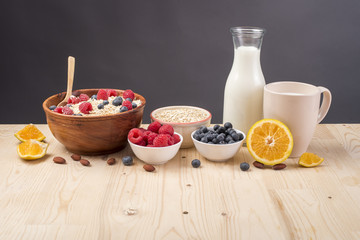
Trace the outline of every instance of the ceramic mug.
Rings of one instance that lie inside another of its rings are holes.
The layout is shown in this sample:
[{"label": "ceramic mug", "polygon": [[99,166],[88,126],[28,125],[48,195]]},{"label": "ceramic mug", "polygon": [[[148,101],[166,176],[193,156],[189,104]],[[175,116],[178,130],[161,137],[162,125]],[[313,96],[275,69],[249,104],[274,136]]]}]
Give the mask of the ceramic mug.
[{"label": "ceramic mug", "polygon": [[[327,88],[319,86],[315,86],[306,83],[285,81],[283,82],[276,82],[265,85],[264,90],[264,100],[263,104],[264,118],[270,118],[279,120],[289,127],[294,139],[294,146],[290,157],[300,157],[307,149],[313,136],[317,124],[323,120],[329,110],[331,103],[331,93]],[[323,93],[323,99],[320,107],[321,95]]]}]

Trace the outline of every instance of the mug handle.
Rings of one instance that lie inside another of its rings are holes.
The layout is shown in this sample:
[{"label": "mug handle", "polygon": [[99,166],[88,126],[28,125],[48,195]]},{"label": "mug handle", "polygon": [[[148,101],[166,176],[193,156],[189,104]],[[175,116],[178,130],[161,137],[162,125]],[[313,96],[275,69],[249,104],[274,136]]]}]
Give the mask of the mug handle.
[{"label": "mug handle", "polygon": [[324,118],[328,112],[329,109],[331,104],[332,98],[331,92],[326,88],[321,86],[318,86],[318,87],[323,95],[323,100],[319,111],[318,118],[318,123],[320,123]]}]

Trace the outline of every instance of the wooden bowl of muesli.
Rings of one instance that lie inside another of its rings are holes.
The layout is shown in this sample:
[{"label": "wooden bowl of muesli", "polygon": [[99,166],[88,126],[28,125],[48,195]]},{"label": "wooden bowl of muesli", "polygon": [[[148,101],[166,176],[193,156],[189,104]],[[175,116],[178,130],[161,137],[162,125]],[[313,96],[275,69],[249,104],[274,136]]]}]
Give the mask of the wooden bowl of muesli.
[{"label": "wooden bowl of muesli", "polygon": [[168,124],[173,127],[175,132],[179,133],[183,136],[183,140],[181,148],[189,148],[195,146],[191,138],[191,133],[201,127],[204,126],[208,127],[210,125],[212,116],[208,110],[199,107],[193,106],[166,106],[152,111],[150,115],[151,121],[157,121],[163,124]]},{"label": "wooden bowl of muesli", "polygon": [[[58,113],[50,109],[50,107],[58,104],[66,96],[66,91],[49,97],[43,103],[43,108],[45,112],[48,125],[52,133],[57,140],[64,145],[67,150],[73,153],[84,155],[100,155],[114,153],[124,148],[127,144],[127,136],[129,131],[133,128],[139,127],[142,121],[143,113],[146,102],[144,97],[134,92],[135,97],[133,101],[142,102],[136,108],[122,112],[107,113],[106,115],[97,114],[83,114],[82,116],[74,115],[67,115]],[[77,95],[86,94],[90,98],[98,93],[99,89],[81,89],[75,91]],[[115,89],[117,96],[122,96],[125,90]]]}]

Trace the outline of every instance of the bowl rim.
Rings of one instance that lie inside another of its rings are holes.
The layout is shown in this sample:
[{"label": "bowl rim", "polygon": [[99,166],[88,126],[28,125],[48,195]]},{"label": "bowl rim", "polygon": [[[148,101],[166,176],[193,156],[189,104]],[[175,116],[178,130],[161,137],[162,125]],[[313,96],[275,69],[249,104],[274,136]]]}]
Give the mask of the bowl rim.
[{"label": "bowl rim", "polygon": [[174,147],[178,145],[182,145],[181,144],[183,141],[183,136],[180,134],[176,132],[173,133],[176,134],[180,136],[180,141],[177,143],[169,146],[161,147],[150,147],[138,145],[134,143],[131,142],[127,136],[127,141],[129,142],[130,146],[135,146],[141,149],[164,149]]},{"label": "bowl rim", "polygon": [[[54,112],[47,107],[47,103],[53,98],[63,95],[65,98],[66,92],[62,92],[50,96],[44,100],[42,106],[46,114],[49,114],[55,117],[72,119],[75,120],[87,119],[87,120],[91,119],[92,120],[101,120],[115,118],[120,116],[121,115],[129,114],[129,113],[141,111],[145,106],[146,104],[146,100],[143,96],[139,94],[134,92],[135,96],[135,98],[139,98],[142,103],[141,105],[134,109],[129,110],[125,112],[120,113],[115,113],[104,115],[94,115],[90,116],[86,115],[79,116],[75,115],[71,115],[59,114],[55,112]],[[91,88],[87,89],[76,89],[72,91],[80,91],[78,92],[87,91],[97,91],[101,89],[107,89],[105,88]],[[111,88],[118,92],[122,93],[126,90]]]},{"label": "bowl rim", "polygon": [[[160,122],[160,123],[164,124],[183,125],[193,125],[206,122],[210,120],[211,120],[212,116],[211,112],[203,108],[195,106],[185,105],[174,105],[170,106],[167,106],[158,108],[154,110],[150,113],[150,116],[151,120]],[[153,116],[154,113],[161,110],[168,109],[173,109],[176,108],[189,108],[198,109],[200,110],[208,113],[208,117],[205,118],[205,119],[198,121],[185,123],[175,122],[168,122],[161,120],[158,119]]]},{"label": "bowl rim", "polygon": [[[227,144],[212,144],[204,143],[195,139],[194,137],[193,139],[193,135],[198,129],[193,131],[190,136],[194,143],[195,143],[195,142],[205,146],[218,147],[229,146],[233,146],[239,144],[241,144],[246,139],[246,135],[240,130],[233,128],[237,133],[240,133],[245,137],[241,140],[233,143]],[[213,129],[213,127],[208,127],[211,128]]]}]

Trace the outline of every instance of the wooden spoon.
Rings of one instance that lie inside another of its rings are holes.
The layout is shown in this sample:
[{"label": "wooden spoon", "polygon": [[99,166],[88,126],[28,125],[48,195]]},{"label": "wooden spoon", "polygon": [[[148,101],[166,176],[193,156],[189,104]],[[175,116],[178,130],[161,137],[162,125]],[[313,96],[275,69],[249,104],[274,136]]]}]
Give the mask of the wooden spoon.
[{"label": "wooden spoon", "polygon": [[71,97],[72,93],[73,84],[74,78],[75,62],[75,58],[71,56],[69,56],[68,59],[68,75],[67,88],[67,92],[65,98],[57,105],[58,107],[63,106],[65,106],[67,103],[69,98]]}]

